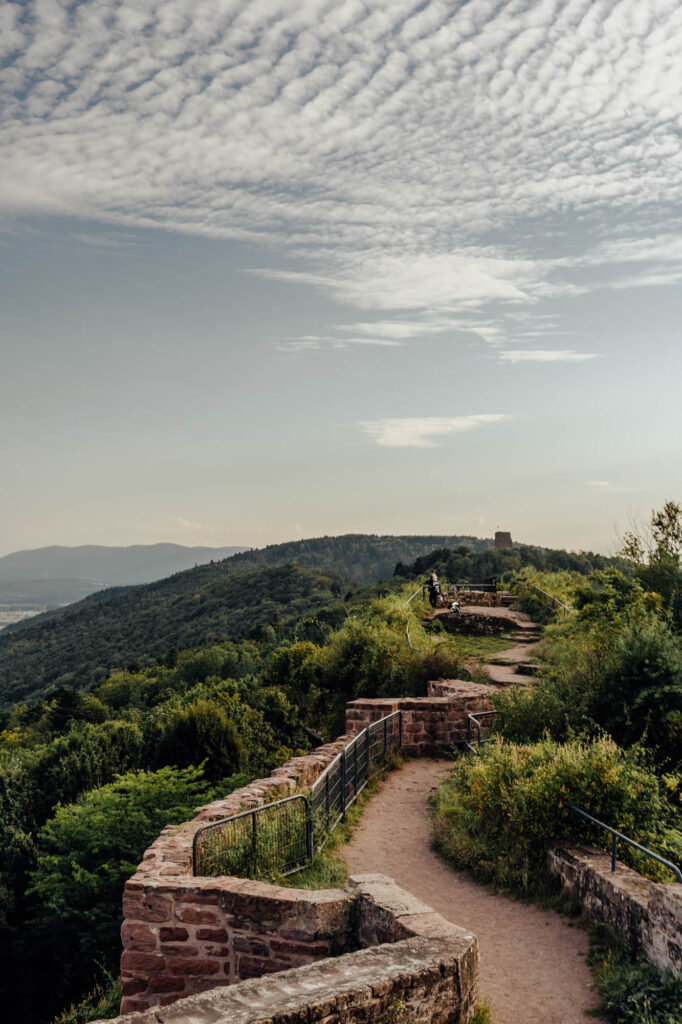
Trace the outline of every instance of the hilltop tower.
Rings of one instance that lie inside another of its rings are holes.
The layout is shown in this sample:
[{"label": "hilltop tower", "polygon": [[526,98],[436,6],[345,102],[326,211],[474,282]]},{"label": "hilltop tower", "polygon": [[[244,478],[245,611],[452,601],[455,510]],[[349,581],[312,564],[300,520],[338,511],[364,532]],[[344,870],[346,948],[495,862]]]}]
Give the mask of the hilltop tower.
[{"label": "hilltop tower", "polygon": [[513,545],[511,533],[509,532],[496,531],[494,541],[496,550],[502,550],[511,549]]}]

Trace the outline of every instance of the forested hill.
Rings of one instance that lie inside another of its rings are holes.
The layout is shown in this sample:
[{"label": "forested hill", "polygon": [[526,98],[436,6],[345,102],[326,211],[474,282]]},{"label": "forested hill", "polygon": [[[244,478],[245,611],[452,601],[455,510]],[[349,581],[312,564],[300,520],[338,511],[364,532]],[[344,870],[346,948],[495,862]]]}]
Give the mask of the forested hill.
[{"label": "forested hill", "polygon": [[288,622],[317,612],[343,596],[352,584],[334,571],[312,570],[291,565],[224,572],[222,564],[203,566],[148,585],[102,592],[78,603],[29,621],[22,630],[7,630],[0,634],[0,704],[35,698],[55,684],[84,688],[107,677],[111,669],[147,665],[175,650],[199,646],[214,639],[258,634],[274,624],[279,632],[284,632]]},{"label": "forested hill", "polygon": [[[314,612],[345,594],[355,581],[372,582],[392,576],[397,563],[406,563],[435,550],[468,550],[470,557],[487,561],[500,553],[510,564],[523,564],[525,559],[514,551],[498,553],[490,550],[492,541],[464,537],[343,535],[274,545],[190,569],[150,584],[101,591],[80,602],[10,627],[0,633],[0,705],[41,696],[52,686],[65,684],[83,689],[104,678],[113,669],[146,664],[165,657],[172,648],[196,647],[215,639],[244,636],[256,628],[274,624],[280,632],[287,620]],[[527,549],[540,555],[544,549]]]},{"label": "forested hill", "polygon": [[453,549],[448,546],[437,548],[420,556],[411,564],[398,563],[395,571],[397,576],[409,578],[423,576],[433,567],[442,579],[452,583],[480,583],[491,577],[509,578],[511,574],[527,567],[546,572],[577,572],[585,575],[609,567],[628,572],[632,569],[622,558],[606,556],[589,552],[571,552],[561,549],[550,549],[520,544],[511,549],[501,550],[473,550],[469,545],[460,545]]},{"label": "forested hill", "polygon": [[411,561],[431,550],[444,547],[453,548],[463,544],[475,551],[484,551],[493,547],[493,540],[465,536],[409,535],[399,536],[356,534],[347,534],[287,542],[236,554],[220,564],[228,571],[240,571],[251,566],[274,565],[295,561],[300,566],[311,568],[321,567],[330,569],[363,583],[372,583],[391,576],[397,563],[401,561]]}]

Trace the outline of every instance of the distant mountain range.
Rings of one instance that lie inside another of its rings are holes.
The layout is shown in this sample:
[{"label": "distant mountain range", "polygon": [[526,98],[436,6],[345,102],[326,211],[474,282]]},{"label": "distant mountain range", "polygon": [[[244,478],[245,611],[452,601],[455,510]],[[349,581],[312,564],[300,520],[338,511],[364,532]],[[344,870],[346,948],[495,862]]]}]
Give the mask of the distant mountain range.
[{"label": "distant mountain range", "polygon": [[20,608],[53,608],[79,600],[101,589],[113,586],[150,583],[198,565],[221,560],[248,549],[242,546],[212,547],[190,547],[169,543],[121,547],[89,545],[71,547],[55,546],[19,551],[0,558],[0,604]]}]

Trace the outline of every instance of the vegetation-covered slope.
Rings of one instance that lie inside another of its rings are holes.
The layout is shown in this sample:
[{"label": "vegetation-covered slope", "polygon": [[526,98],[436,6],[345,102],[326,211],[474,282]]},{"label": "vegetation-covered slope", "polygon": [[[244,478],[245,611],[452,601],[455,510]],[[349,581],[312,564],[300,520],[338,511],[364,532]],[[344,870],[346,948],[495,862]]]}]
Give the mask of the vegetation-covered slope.
[{"label": "vegetation-covered slope", "polygon": [[398,559],[413,558],[437,544],[466,542],[481,550],[491,542],[467,538],[346,535],[293,542],[241,553],[222,561],[201,565],[147,585],[103,590],[79,602],[14,625],[0,632],[0,705],[36,697],[51,686],[66,683],[82,689],[105,677],[114,668],[148,664],[176,647],[195,647],[217,638],[239,636],[269,624],[281,633],[290,618],[309,614],[345,592],[353,585],[341,576],[372,582],[391,575]]},{"label": "vegetation-covered slope", "polygon": [[567,571],[585,574],[608,567],[627,568],[627,564],[623,558],[612,558],[590,552],[575,553],[560,549],[547,549],[535,546],[520,544],[511,549],[503,550],[488,549],[479,551],[466,544],[454,547],[437,548],[419,557],[411,564],[398,564],[395,573],[408,578],[426,575],[431,567],[435,568],[440,578],[451,583],[480,583],[489,578],[508,579],[515,573],[528,568],[550,572]]},{"label": "vegetation-covered slope", "polygon": [[196,647],[216,638],[237,637],[273,625],[282,632],[292,619],[311,614],[343,595],[350,584],[336,573],[304,569],[294,565],[229,573],[209,565],[148,585],[117,591],[106,591],[54,613],[27,622],[24,628],[0,633],[0,699],[3,703],[36,697],[52,684],[86,687],[106,677],[111,669],[147,665],[177,648]]},{"label": "vegetation-covered slope", "polygon": [[[415,610],[406,611],[404,593],[385,598],[349,601],[336,629],[324,623],[335,617],[334,608],[321,608],[316,623],[306,617],[297,623],[290,640],[275,642],[273,631],[264,630],[260,639],[249,638],[201,647],[140,670],[117,672],[86,693],[62,686],[46,700],[18,708],[6,718],[0,740],[0,1003],[12,1024],[47,1024],[61,1008],[82,997],[107,971],[117,974],[120,952],[121,890],[144,850],[165,823],[187,819],[193,807],[246,781],[246,777],[261,776],[310,744],[306,725],[337,735],[346,699],[358,695],[424,693],[427,678],[455,674],[459,663],[456,641],[427,636]],[[293,569],[301,588],[317,586],[318,574]],[[410,616],[411,648],[405,638],[406,614]]]}]

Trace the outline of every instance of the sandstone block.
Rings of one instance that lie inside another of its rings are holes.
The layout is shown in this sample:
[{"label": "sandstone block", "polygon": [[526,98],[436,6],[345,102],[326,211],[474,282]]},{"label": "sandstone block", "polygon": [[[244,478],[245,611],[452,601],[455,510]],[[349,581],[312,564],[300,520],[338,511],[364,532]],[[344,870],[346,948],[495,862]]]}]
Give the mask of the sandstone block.
[{"label": "sandstone block", "polygon": [[190,958],[178,957],[168,959],[168,966],[172,974],[177,975],[212,975],[219,972],[220,966],[217,961],[209,958]]},{"label": "sandstone block", "polygon": [[206,927],[196,929],[196,939],[200,941],[209,941],[221,943],[227,942],[228,937],[226,929],[220,928],[204,928]]},{"label": "sandstone block", "polygon": [[182,942],[188,939],[189,935],[187,929],[183,927],[161,927],[159,930],[159,937],[162,942]]},{"label": "sandstone block", "polygon": [[148,925],[134,922],[124,921],[121,930],[121,938],[124,948],[133,951],[148,952],[156,949],[157,941],[157,936]]},{"label": "sandstone block", "polygon": [[163,969],[165,961],[163,956],[146,953],[124,951],[121,956],[121,971],[139,976],[145,977],[153,973],[157,973]]}]

